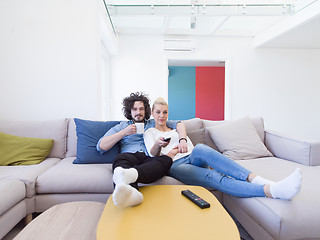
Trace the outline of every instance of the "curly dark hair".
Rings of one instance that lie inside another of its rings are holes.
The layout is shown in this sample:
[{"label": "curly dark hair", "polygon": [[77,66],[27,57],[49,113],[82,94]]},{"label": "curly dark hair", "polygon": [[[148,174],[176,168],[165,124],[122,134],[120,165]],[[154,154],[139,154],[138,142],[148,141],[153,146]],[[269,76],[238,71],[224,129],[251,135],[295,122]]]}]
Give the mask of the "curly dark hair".
[{"label": "curly dark hair", "polygon": [[122,106],[123,104],[123,110],[122,108],[125,117],[129,120],[132,120],[131,109],[132,109],[134,104],[136,101],[140,101],[144,103],[145,111],[145,119],[149,119],[151,115],[151,110],[149,102],[149,99],[147,95],[141,92],[137,92],[135,93],[131,93],[130,96],[127,97],[123,99]]}]

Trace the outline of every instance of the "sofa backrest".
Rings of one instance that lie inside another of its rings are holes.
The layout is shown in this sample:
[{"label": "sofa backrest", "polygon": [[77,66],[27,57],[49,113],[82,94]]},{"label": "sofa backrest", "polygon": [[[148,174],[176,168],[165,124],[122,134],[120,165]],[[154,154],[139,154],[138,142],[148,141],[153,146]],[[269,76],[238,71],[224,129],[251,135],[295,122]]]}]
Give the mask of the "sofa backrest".
[{"label": "sofa backrest", "polygon": [[0,132],[17,136],[24,137],[28,137],[49,139],[53,139],[54,141],[52,149],[48,157],[57,158],[64,158],[66,153],[66,143],[67,133],[68,119],[60,119],[58,120],[34,121],[8,121],[0,120]]},{"label": "sofa backrest", "polygon": [[67,143],[67,148],[66,157],[76,157],[77,151],[77,141],[76,130],[76,126],[73,118],[69,118],[68,125]]}]

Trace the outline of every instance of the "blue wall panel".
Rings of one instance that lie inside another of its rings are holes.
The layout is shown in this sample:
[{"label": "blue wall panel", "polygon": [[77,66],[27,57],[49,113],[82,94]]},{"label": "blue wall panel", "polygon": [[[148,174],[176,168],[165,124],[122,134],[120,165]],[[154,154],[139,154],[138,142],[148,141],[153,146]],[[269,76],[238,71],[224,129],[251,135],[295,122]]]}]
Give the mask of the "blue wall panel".
[{"label": "blue wall panel", "polygon": [[196,81],[196,67],[187,67],[169,66],[168,91],[169,116],[169,120],[183,120],[193,118],[195,117],[195,93],[196,85],[195,87]]}]

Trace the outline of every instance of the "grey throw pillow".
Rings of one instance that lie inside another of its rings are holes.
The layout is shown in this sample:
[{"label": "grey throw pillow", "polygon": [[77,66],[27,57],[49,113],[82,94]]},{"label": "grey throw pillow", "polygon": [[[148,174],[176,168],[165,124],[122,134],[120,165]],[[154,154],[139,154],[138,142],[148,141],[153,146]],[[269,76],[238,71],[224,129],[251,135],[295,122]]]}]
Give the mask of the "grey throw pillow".
[{"label": "grey throw pillow", "polygon": [[272,155],[268,150],[262,141],[257,132],[249,117],[239,119],[222,123],[218,125],[206,128],[214,142],[217,146],[220,152],[221,152],[228,157],[235,160],[245,159],[249,159],[263,157],[268,157]]}]

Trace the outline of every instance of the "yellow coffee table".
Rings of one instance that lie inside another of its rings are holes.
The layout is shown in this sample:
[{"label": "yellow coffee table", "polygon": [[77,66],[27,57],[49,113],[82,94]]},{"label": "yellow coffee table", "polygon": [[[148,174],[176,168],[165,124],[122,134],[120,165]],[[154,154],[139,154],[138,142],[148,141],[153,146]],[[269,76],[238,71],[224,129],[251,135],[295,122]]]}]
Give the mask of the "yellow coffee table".
[{"label": "yellow coffee table", "polygon": [[[120,208],[114,205],[112,197],[109,198],[99,221],[97,229],[97,240],[151,240],[164,239],[168,240],[201,239],[201,240],[208,239],[239,240],[240,238],[237,226],[229,215],[212,193],[202,187],[185,185],[155,185],[153,186],[146,186],[139,189],[142,193],[144,197],[143,203],[134,207]],[[210,208],[202,209],[193,203],[181,194],[181,190],[186,190],[187,188],[211,204]]]}]

